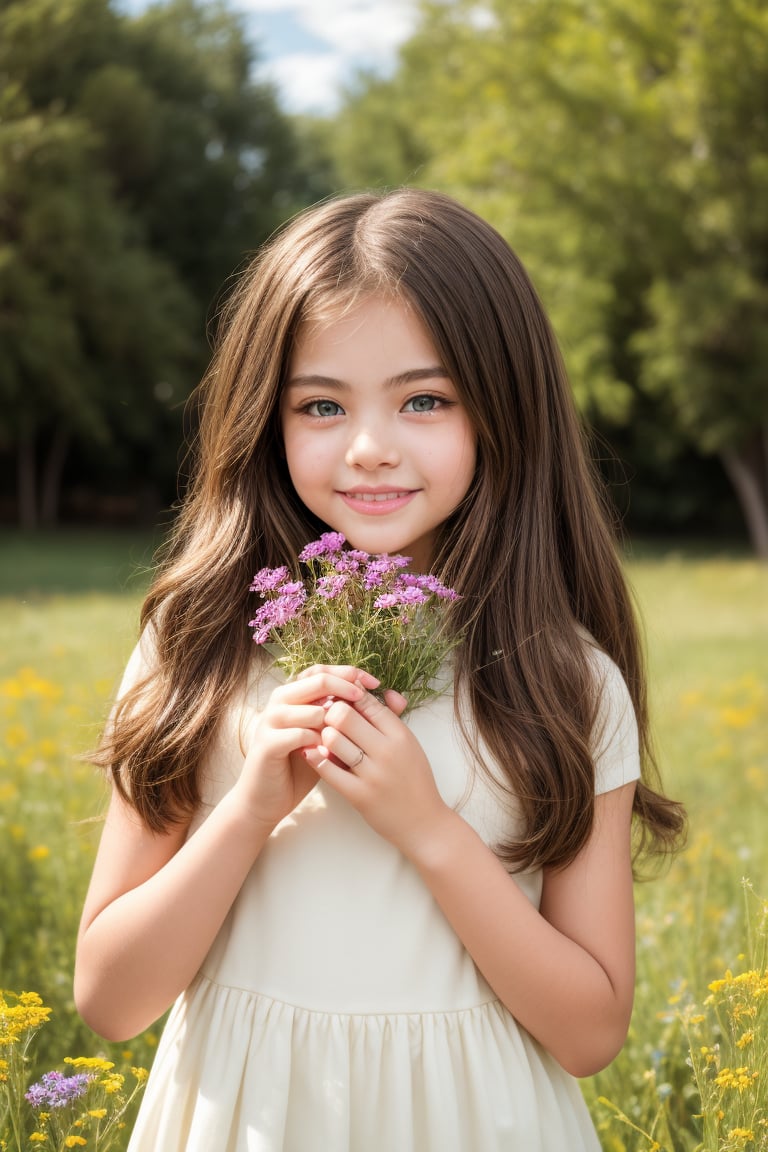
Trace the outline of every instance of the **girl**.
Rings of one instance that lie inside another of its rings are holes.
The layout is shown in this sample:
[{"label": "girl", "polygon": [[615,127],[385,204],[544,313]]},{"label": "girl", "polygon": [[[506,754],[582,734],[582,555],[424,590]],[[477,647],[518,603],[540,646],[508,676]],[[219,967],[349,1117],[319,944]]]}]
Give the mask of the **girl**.
[{"label": "girl", "polygon": [[[638,847],[670,847],[682,831],[682,811],[653,788],[642,666],[632,611],[553,335],[525,271],[502,238],[472,213],[439,193],[402,190],[341,198],[302,215],[271,243],[245,274],[226,310],[223,338],[202,387],[197,465],[166,558],[143,607],[141,636],[98,756],[112,771],[113,795],[82,919],[75,982],[78,1007],[91,1028],[113,1040],[138,1034],[174,1001],[130,1146],[132,1152],[494,1152],[576,1152],[600,1147],[575,1080],[607,1065],[625,1040],[633,998],[634,956],[631,825]],[[342,532],[353,549],[405,553],[463,594],[451,611],[465,638],[452,654],[452,688],[402,721],[404,699],[356,667],[314,667],[287,683],[249,639],[255,570],[293,564],[302,546],[326,530]]]}]

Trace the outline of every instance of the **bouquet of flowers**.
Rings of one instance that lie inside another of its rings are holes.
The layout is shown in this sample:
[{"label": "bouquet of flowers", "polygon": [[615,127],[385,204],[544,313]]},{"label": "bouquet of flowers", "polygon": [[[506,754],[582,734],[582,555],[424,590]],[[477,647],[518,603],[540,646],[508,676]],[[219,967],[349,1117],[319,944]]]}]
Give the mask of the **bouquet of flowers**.
[{"label": "bouquet of flowers", "polygon": [[345,548],[345,536],[331,531],[305,546],[297,557],[309,572],[305,581],[294,581],[287,567],[259,570],[249,588],[265,600],[248,626],[254,628],[254,641],[275,650],[278,663],[290,676],[315,663],[356,666],[378,678],[383,688],[395,689],[407,698],[409,710],[441,692],[445,685],[435,682],[446,657],[461,637],[446,628],[446,609],[459,595],[432,575],[418,575],[405,571],[410,563],[409,556],[382,554],[373,556],[363,551]]}]

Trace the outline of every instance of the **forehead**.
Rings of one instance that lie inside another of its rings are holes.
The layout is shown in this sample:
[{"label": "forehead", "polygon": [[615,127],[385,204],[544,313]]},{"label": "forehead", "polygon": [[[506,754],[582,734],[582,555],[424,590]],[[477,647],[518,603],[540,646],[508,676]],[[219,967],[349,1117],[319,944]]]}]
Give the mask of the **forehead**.
[{"label": "forehead", "polygon": [[431,336],[418,312],[404,296],[387,293],[372,293],[324,301],[324,307],[316,309],[300,324],[293,343],[290,359],[291,371],[308,360],[330,360],[358,355],[392,359],[405,358],[426,359],[437,365],[441,360]]}]

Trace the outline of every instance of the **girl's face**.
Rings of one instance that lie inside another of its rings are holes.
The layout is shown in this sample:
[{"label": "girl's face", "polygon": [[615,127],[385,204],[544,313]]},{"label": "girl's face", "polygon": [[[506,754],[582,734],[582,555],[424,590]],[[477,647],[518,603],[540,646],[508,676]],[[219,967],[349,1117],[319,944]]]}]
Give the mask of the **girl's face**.
[{"label": "girl's face", "polygon": [[281,421],[287,465],[295,490],[306,507],[333,530],[343,533],[353,547],[372,553],[401,553],[411,556],[416,570],[427,570],[432,560],[437,529],[463,500],[473,478],[476,458],[476,438],[468,416],[420,318],[403,300],[371,295],[337,319],[305,329],[297,341],[281,403]]}]

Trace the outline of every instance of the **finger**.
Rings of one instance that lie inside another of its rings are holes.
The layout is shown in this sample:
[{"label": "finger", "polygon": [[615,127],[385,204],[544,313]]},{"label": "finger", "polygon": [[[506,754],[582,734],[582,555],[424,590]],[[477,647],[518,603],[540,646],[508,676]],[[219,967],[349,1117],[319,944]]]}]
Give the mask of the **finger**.
[{"label": "finger", "polygon": [[[315,748],[319,743],[317,730],[301,728],[272,729],[267,755],[271,757],[283,757],[306,748]],[[257,737],[247,749],[246,756],[254,752],[260,743]]]},{"label": "finger", "polygon": [[370,724],[374,726],[379,732],[384,733],[390,731],[396,716],[390,708],[376,697],[367,692],[357,700],[352,702],[352,708]]},{"label": "finger", "polygon": [[367,689],[374,690],[380,686],[380,681],[370,673],[354,666],[346,665],[313,665],[297,674],[296,680],[320,673],[336,675],[352,682],[358,681]]},{"label": "finger", "polygon": [[348,737],[334,728],[329,727],[322,730],[322,743],[318,745],[318,752],[334,758],[351,771],[356,771],[362,764],[365,758],[365,751]]},{"label": "finger", "polygon": [[279,686],[273,693],[273,698],[292,704],[307,703],[324,700],[329,697],[342,699],[353,702],[359,699],[366,690],[358,683],[327,671],[318,671],[302,679],[297,678]]},{"label": "finger", "polygon": [[324,726],[327,709],[323,703],[316,703],[304,705],[292,704],[283,701],[274,703],[267,716],[266,722],[274,729],[299,727],[318,731]]},{"label": "finger", "polygon": [[386,689],[383,694],[386,705],[396,716],[400,717],[409,704],[407,698],[397,691],[392,689]]},{"label": "finger", "polygon": [[310,764],[320,779],[326,782],[354,805],[362,801],[363,795],[363,783],[351,772],[346,768],[334,763],[330,757],[324,755],[318,748],[308,750],[304,753],[306,761]]},{"label": "finger", "polygon": [[373,743],[379,739],[379,731],[371,725],[367,718],[357,710],[357,701],[348,702],[336,700],[325,712],[325,726],[322,730],[324,742],[326,736],[333,732],[340,734],[357,747],[373,752]]}]

